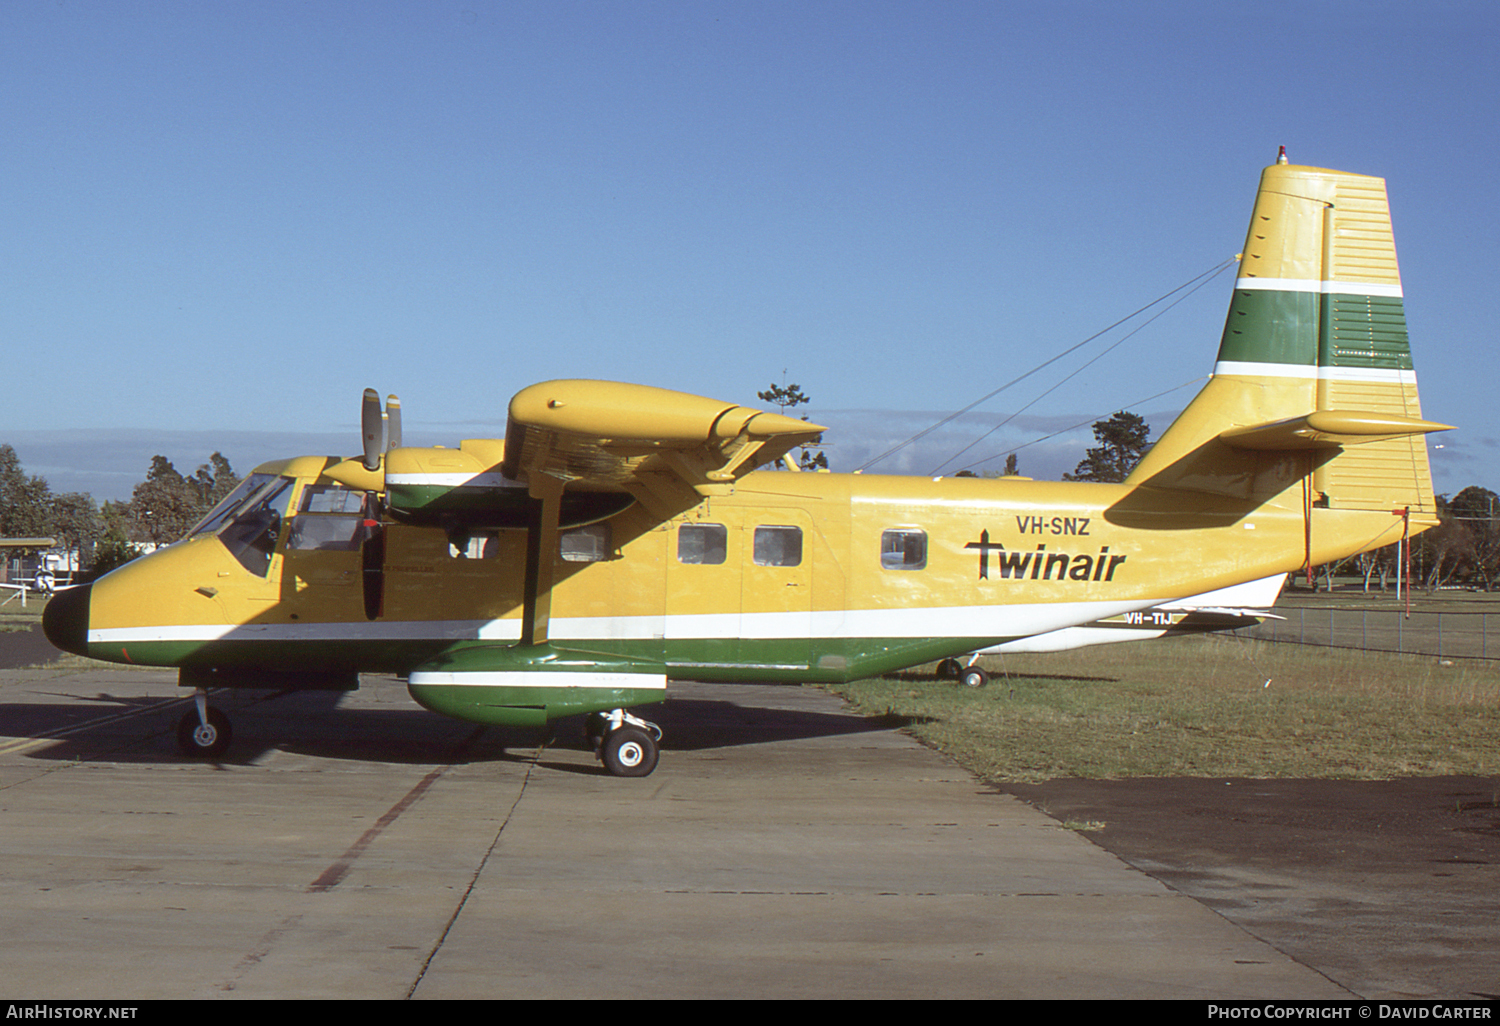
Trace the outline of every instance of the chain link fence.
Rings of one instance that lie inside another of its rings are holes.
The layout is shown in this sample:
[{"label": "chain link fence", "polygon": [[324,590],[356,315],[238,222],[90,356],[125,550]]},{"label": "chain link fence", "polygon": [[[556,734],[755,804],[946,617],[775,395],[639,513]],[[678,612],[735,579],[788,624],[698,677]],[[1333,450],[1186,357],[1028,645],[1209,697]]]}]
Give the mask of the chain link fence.
[{"label": "chain link fence", "polygon": [[1500,613],[1474,612],[1435,612],[1413,611],[1410,615],[1398,610],[1365,610],[1326,608],[1280,608],[1274,611],[1285,620],[1267,619],[1254,628],[1246,628],[1235,633],[1258,640],[1436,656],[1446,658],[1500,659]]}]

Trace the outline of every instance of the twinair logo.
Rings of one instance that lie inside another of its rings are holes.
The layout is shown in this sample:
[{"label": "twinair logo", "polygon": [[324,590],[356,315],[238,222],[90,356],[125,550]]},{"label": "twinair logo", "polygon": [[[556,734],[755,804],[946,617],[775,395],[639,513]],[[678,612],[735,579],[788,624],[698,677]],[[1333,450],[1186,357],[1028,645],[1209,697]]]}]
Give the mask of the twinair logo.
[{"label": "twinair logo", "polygon": [[1098,553],[1077,555],[1061,552],[1048,552],[1045,544],[1038,545],[1034,551],[1006,550],[1002,544],[990,542],[988,531],[983,529],[979,541],[967,543],[965,548],[979,550],[979,579],[991,579],[990,565],[993,552],[999,579],[1051,580],[1085,582],[1109,582],[1128,557],[1123,555],[1111,555],[1108,546],[1102,546]]}]

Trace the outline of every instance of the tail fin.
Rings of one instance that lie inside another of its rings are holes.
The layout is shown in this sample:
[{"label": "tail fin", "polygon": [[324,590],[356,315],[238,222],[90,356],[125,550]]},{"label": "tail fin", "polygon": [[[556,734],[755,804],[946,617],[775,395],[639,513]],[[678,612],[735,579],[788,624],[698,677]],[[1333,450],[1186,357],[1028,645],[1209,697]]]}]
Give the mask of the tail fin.
[{"label": "tail fin", "polygon": [[[1280,163],[1264,170],[1212,379],[1134,470],[1127,484],[1197,491],[1260,503],[1309,504],[1321,508],[1384,511],[1406,507],[1414,513],[1436,512],[1424,434],[1447,426],[1422,420],[1409,343],[1384,179]],[[1304,497],[1304,479],[1311,474],[1311,497]]]}]

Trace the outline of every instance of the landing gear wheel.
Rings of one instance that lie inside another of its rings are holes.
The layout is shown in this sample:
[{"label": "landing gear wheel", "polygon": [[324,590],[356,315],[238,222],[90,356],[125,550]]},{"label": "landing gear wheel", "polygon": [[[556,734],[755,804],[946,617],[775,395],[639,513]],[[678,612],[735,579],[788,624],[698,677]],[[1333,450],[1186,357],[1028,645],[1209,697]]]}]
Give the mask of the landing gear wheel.
[{"label": "landing gear wheel", "polygon": [[970,688],[980,688],[986,686],[989,680],[988,674],[982,669],[978,667],[970,667],[963,672],[960,679],[964,686]]},{"label": "landing gear wheel", "polygon": [[959,679],[963,671],[963,665],[959,660],[952,658],[941,660],[936,669],[936,675],[938,679]]},{"label": "landing gear wheel", "polygon": [[189,710],[180,720],[177,730],[177,742],[182,753],[191,757],[206,758],[216,758],[224,753],[229,746],[232,734],[228,718],[216,708],[208,708],[206,712],[206,724],[202,722],[197,709]]},{"label": "landing gear wheel", "polygon": [[609,733],[604,739],[600,756],[606,768],[612,775],[624,777],[644,777],[650,775],[656,767],[659,756],[659,750],[656,742],[648,731],[632,725],[626,725]]}]

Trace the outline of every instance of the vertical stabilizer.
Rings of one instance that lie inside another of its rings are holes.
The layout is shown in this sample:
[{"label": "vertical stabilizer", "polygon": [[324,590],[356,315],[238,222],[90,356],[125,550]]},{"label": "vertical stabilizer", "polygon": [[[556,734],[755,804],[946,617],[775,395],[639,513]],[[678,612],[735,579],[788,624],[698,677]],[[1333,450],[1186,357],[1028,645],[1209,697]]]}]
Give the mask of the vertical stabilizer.
[{"label": "vertical stabilizer", "polygon": [[1434,507],[1424,433],[1443,426],[1422,421],[1406,325],[1401,286],[1384,180],[1380,178],[1280,163],[1263,171],[1213,377],[1132,474],[1129,483],[1200,491],[1265,502],[1311,479],[1309,502],[1320,508],[1432,512]]}]

